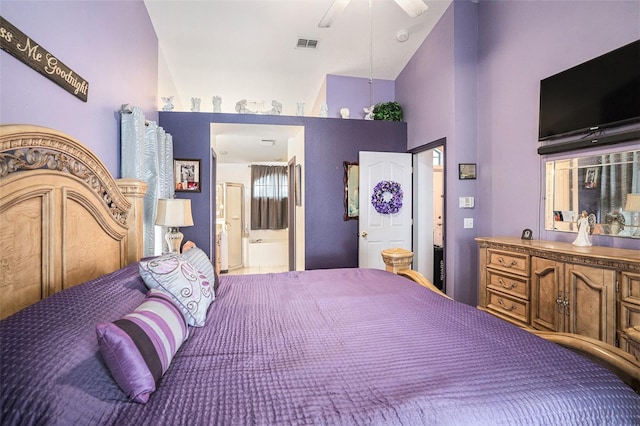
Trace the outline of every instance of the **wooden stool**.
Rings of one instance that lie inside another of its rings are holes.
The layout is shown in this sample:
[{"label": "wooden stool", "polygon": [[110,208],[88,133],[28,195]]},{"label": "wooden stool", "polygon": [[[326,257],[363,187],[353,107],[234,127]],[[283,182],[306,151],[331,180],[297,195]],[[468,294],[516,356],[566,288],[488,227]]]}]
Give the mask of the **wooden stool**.
[{"label": "wooden stool", "polygon": [[411,265],[413,258],[413,252],[405,249],[399,248],[393,248],[387,249],[381,252],[383,260],[386,266],[386,271],[396,273],[401,270],[411,269]]}]

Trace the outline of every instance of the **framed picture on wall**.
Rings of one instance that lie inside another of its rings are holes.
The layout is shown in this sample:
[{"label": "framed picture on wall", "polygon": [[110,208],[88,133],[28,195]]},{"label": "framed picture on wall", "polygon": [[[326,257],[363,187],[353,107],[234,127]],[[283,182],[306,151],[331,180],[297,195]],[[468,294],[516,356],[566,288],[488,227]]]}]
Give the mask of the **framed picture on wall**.
[{"label": "framed picture on wall", "polygon": [[358,163],[344,161],[344,209],[345,207],[344,216],[345,221],[359,218],[359,196],[358,192],[359,188],[359,167]]},{"label": "framed picture on wall", "polygon": [[459,179],[461,180],[476,179],[477,177],[477,168],[475,163],[460,163],[459,166]]},{"label": "framed picture on wall", "polygon": [[598,187],[599,167],[590,167],[586,168],[585,172],[584,187],[588,189],[594,189]]},{"label": "framed picture on wall", "polygon": [[201,161],[198,159],[174,159],[174,186],[176,192],[201,192]]}]

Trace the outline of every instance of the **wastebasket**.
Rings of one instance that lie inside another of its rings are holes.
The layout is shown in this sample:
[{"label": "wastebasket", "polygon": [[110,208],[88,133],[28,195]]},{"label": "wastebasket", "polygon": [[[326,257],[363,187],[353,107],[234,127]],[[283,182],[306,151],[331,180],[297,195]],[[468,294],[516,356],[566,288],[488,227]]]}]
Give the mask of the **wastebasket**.
[{"label": "wastebasket", "polygon": [[445,271],[444,262],[444,246],[434,245],[433,280],[433,284],[439,289],[444,292],[445,291],[444,284],[444,275]]}]

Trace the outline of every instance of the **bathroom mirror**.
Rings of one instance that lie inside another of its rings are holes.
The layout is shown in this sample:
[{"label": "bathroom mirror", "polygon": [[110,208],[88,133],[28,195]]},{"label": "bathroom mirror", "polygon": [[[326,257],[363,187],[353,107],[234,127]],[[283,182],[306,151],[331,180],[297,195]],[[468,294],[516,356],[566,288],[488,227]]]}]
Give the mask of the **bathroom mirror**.
[{"label": "bathroom mirror", "polygon": [[546,182],[545,229],[554,231],[577,232],[577,220],[583,211],[588,212],[591,234],[604,234],[617,237],[640,238],[640,150],[632,150],[591,156],[550,161],[546,162]]}]

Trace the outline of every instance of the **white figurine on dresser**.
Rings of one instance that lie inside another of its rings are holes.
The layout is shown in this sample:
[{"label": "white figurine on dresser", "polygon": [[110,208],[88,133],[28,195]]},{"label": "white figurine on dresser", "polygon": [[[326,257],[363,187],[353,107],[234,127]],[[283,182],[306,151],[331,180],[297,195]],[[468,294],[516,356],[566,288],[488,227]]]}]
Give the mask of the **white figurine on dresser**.
[{"label": "white figurine on dresser", "polygon": [[588,218],[588,214],[586,210],[583,210],[581,215],[577,222],[578,226],[578,234],[576,238],[572,244],[576,246],[592,246],[592,243],[590,242],[589,235],[590,226]]}]

